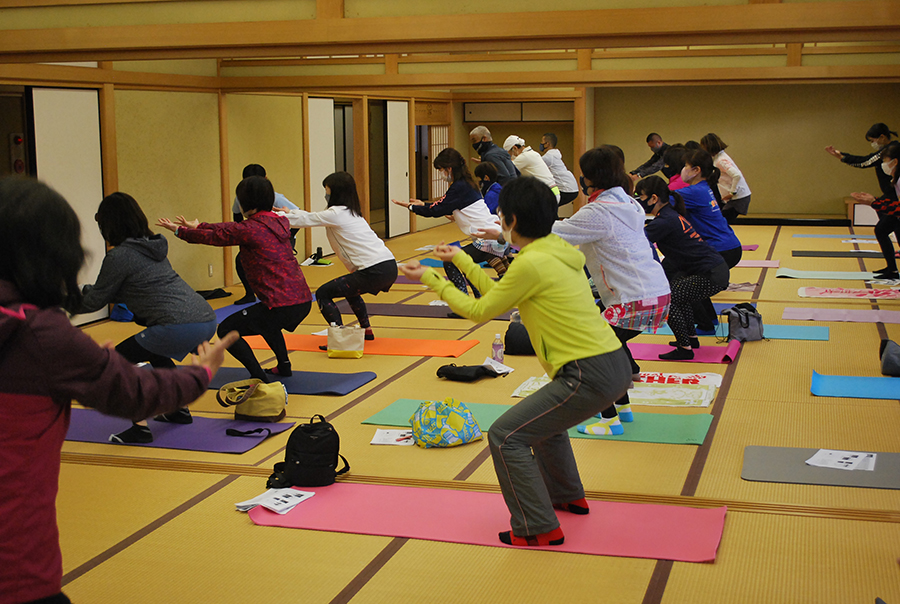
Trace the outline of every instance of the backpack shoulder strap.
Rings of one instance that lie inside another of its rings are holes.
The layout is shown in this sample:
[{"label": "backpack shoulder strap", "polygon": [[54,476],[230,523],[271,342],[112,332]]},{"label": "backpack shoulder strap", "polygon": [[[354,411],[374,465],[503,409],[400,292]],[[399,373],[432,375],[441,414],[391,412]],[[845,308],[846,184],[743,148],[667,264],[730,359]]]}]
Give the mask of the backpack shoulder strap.
[{"label": "backpack shoulder strap", "polygon": [[350,470],[350,466],[346,459],[343,455],[339,454],[338,455],[343,462],[344,466],[343,468],[337,471],[336,472],[336,476],[342,475]]}]

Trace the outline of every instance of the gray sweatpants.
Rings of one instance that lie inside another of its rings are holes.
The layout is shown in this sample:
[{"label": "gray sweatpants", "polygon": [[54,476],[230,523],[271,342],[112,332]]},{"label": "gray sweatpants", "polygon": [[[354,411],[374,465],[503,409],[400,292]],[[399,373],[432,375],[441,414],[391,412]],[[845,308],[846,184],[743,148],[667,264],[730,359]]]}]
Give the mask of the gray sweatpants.
[{"label": "gray sweatpants", "polygon": [[524,537],[548,532],[558,528],[559,522],[551,505],[575,501],[585,496],[567,432],[569,428],[587,420],[612,404],[625,394],[633,376],[626,352],[620,349],[613,352],[570,362],[561,368],[551,383],[521,401],[500,417],[491,427],[488,433],[489,445],[502,493],[511,515],[511,526],[514,535]]}]

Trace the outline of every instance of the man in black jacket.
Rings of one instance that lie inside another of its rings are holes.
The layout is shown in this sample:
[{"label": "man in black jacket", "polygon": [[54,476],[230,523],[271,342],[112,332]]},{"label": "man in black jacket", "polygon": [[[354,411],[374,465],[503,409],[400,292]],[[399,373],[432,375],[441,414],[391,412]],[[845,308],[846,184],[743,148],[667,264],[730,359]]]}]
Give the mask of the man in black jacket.
[{"label": "man in black jacket", "polygon": [[490,131],[484,126],[478,126],[470,132],[470,141],[474,149],[480,156],[480,160],[474,161],[488,162],[493,163],[497,169],[497,182],[502,186],[519,175],[518,171],[513,164],[508,152],[493,143]]},{"label": "man in black jacket", "polygon": [[653,174],[661,170],[664,166],[663,154],[669,145],[663,142],[659,134],[654,132],[649,134],[646,139],[647,144],[653,153],[652,157],[647,161],[634,170],[629,173],[635,181]]}]

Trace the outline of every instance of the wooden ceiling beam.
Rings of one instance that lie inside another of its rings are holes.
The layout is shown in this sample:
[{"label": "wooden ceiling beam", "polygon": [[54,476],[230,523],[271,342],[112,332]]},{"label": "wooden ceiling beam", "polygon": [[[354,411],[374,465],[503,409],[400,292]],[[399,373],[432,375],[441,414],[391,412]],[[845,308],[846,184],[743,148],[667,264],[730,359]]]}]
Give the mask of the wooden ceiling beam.
[{"label": "wooden ceiling beam", "polygon": [[[832,41],[900,40],[900,3],[893,0],[860,0],[845,2],[769,4],[487,14],[478,18],[493,25],[489,28],[473,27],[470,15],[446,15],[351,19],[331,18],[294,21],[85,27],[1,31],[0,40],[0,61],[15,62],[26,56],[40,60],[91,60],[154,59],[173,51],[212,58],[330,54],[357,54],[502,50],[618,47],[764,43],[806,43]],[[642,23],[638,32],[634,23]]]}]

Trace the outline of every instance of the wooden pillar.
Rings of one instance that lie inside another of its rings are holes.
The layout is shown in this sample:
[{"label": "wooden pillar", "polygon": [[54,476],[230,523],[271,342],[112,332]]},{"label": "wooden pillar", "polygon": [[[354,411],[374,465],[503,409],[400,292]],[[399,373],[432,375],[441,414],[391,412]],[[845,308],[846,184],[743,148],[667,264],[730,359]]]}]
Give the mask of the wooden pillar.
[{"label": "wooden pillar", "polygon": [[[229,172],[228,139],[227,130],[227,99],[225,93],[219,91],[218,97],[219,139],[220,167],[220,188],[222,212],[222,221],[229,221],[233,219],[232,212],[232,196]],[[230,286],[234,284],[234,264],[232,247],[226,246],[223,250],[224,282],[225,286]]]},{"label": "wooden pillar", "polygon": [[592,49],[577,49],[577,69],[580,71],[590,71],[592,68]]},{"label": "wooden pillar", "polygon": [[[409,103],[408,115],[409,123],[409,199],[416,198],[417,172],[415,160],[416,136],[416,120],[415,116],[416,112],[416,103],[415,98],[410,98]],[[417,215],[410,211],[410,233],[417,233]],[[386,203],[391,203],[389,199]]]},{"label": "wooden pillar", "polygon": [[117,144],[115,110],[115,94],[114,85],[106,82],[99,90],[101,153],[103,188],[104,196],[118,191]]},{"label": "wooden pillar", "polygon": [[[307,211],[311,211],[311,179],[310,156],[311,149],[310,138],[309,105],[309,93],[303,93],[301,99],[301,107],[303,127],[302,132],[303,178],[303,199],[302,208]],[[304,236],[304,258],[308,258],[312,253],[312,239],[311,235],[308,231]]]},{"label": "wooden pillar", "polygon": [[385,64],[385,75],[395,75],[399,73],[399,54],[384,54]]},{"label": "wooden pillar", "polygon": [[798,67],[802,65],[802,53],[803,43],[790,43],[785,46],[787,46],[787,61],[786,65],[789,67]]},{"label": "wooden pillar", "polygon": [[344,0],[316,0],[316,19],[337,19],[344,18]]},{"label": "wooden pillar", "polygon": [[368,97],[364,96],[354,100],[352,105],[353,119],[354,177],[356,182],[363,217],[368,221],[370,217],[369,166],[369,132]]},{"label": "wooden pillar", "polygon": [[[574,112],[573,131],[574,151],[575,155],[572,159],[571,165],[572,171],[578,181],[581,175],[579,161],[581,157],[588,149],[588,111],[593,111],[593,107],[588,107],[587,98],[588,96],[586,88],[578,88],[579,94],[574,101]],[[582,193],[580,193],[573,203],[575,210],[580,209],[586,202]]]}]

